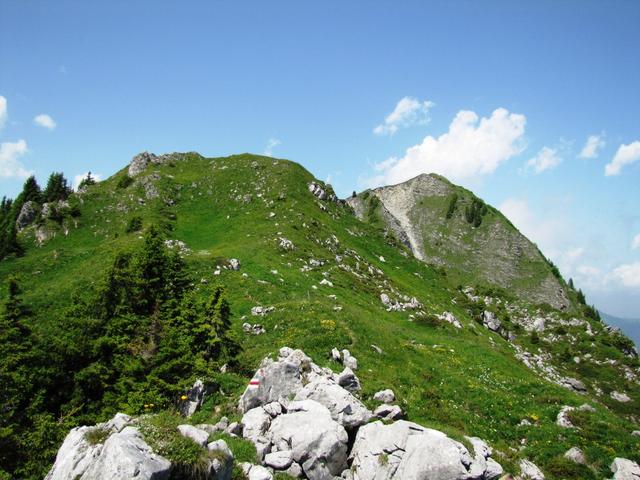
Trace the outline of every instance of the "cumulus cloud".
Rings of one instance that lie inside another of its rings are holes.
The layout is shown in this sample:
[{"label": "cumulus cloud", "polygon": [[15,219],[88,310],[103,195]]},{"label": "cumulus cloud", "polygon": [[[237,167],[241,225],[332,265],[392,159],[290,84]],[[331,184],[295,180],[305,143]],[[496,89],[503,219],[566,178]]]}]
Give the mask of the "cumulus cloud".
[{"label": "cumulus cloud", "polygon": [[627,264],[623,264],[613,269],[609,276],[612,279],[625,287],[632,288],[640,288],[640,261]]},{"label": "cumulus cloud", "polygon": [[640,249],[640,233],[633,238],[631,245],[632,250]]},{"label": "cumulus cloud", "polygon": [[39,114],[33,120],[35,125],[40,126],[49,130],[54,130],[57,124],[52,117],[46,114]]},{"label": "cumulus cloud", "polygon": [[581,158],[590,159],[597,158],[599,154],[599,150],[605,146],[604,133],[599,135],[590,135],[587,140],[579,155],[577,155]]},{"label": "cumulus cloud", "polygon": [[545,255],[555,259],[562,257],[569,258],[574,261],[583,256],[585,252],[582,247],[569,246],[571,235],[567,222],[559,215],[536,215],[525,200],[514,198],[508,198],[500,204],[498,208],[513,224],[524,235],[539,246]]},{"label": "cumulus cloud", "polygon": [[539,174],[547,170],[553,169],[561,163],[562,159],[558,154],[558,149],[550,148],[545,146],[540,150],[536,156],[528,160],[526,164],[527,170],[533,170],[535,174]]},{"label": "cumulus cloud", "polygon": [[396,105],[393,111],[385,118],[384,122],[373,129],[373,132],[378,135],[392,135],[397,132],[399,128],[406,127],[417,124],[427,124],[429,120],[428,114],[429,110],[436,104],[428,100],[422,102],[415,98],[406,96],[401,99]]},{"label": "cumulus cloud", "polygon": [[523,137],[526,121],[525,115],[511,113],[503,108],[497,108],[489,118],[484,117],[480,119],[474,111],[460,111],[452,121],[447,132],[436,138],[432,136],[425,137],[421,143],[407,149],[404,156],[400,158],[393,157],[374,165],[375,176],[366,180],[367,187],[401,182],[423,173],[438,173],[454,181],[460,182],[492,173],[500,164],[523,151]]},{"label": "cumulus cloud", "polygon": [[32,172],[27,171],[18,159],[28,152],[27,145],[25,140],[20,140],[17,142],[5,142],[0,144],[0,178],[27,178]]},{"label": "cumulus cloud", "polygon": [[272,156],[273,154],[273,149],[277,146],[281,144],[281,140],[274,138],[272,138],[268,140],[267,145],[265,148],[264,153],[265,156]]},{"label": "cumulus cloud", "polygon": [[618,149],[612,161],[605,166],[605,176],[611,176],[620,175],[622,168],[626,165],[628,165],[640,160],[640,141],[635,141],[630,144],[622,144]]},{"label": "cumulus cloud", "polygon": [[[73,189],[77,189],[81,181],[86,178],[89,172],[85,172],[74,176],[73,183]],[[91,171],[91,175],[93,179],[97,182],[101,181],[102,179],[102,174],[96,174],[92,172]]]},{"label": "cumulus cloud", "polygon": [[0,95],[0,129],[1,131],[6,123],[8,116],[7,105],[7,101],[5,97]]}]

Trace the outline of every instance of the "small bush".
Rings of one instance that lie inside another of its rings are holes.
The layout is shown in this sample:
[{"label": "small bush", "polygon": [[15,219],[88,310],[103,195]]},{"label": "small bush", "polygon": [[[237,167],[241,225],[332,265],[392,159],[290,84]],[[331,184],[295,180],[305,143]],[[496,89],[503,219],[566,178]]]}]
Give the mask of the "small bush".
[{"label": "small bush", "polygon": [[139,216],[135,216],[130,219],[126,229],[126,233],[139,232],[142,228],[142,218]]},{"label": "small bush", "polygon": [[122,189],[124,189],[131,185],[134,181],[134,179],[128,175],[123,175],[125,176],[121,177],[117,184],[117,188]]},{"label": "small bush", "polygon": [[451,219],[456,209],[457,202],[458,198],[458,194],[454,193],[450,196],[449,200],[448,207],[446,214],[446,219]]},{"label": "small bush", "polygon": [[415,322],[419,324],[431,327],[438,327],[442,325],[443,321],[437,316],[433,314],[426,314],[424,315],[419,315],[415,317]]}]

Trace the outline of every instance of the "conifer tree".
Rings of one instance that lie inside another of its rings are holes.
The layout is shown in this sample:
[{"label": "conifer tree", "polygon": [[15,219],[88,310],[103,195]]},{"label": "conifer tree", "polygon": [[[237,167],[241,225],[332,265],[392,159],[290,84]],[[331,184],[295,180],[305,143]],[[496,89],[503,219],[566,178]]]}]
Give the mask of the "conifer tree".
[{"label": "conifer tree", "polygon": [[43,194],[40,187],[37,182],[34,176],[30,176],[25,182],[21,193],[17,199],[16,204],[19,204],[19,208],[21,208],[23,204],[29,201],[33,201],[40,204],[43,202]]},{"label": "conifer tree", "polygon": [[96,182],[90,171],[89,171],[86,176],[80,182],[78,186],[78,190],[80,190],[88,186],[94,185]]},{"label": "conifer tree", "polygon": [[64,176],[62,172],[53,172],[49,178],[43,195],[46,202],[53,202],[61,200],[66,200],[72,191],[68,184],[67,180]]}]

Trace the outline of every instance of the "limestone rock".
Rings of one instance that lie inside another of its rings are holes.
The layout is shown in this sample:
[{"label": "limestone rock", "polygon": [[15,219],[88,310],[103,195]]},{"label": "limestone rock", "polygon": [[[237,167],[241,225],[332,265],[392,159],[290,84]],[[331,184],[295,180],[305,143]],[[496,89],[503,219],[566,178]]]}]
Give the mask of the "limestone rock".
[{"label": "limestone rock", "polygon": [[374,410],[373,415],[378,418],[389,420],[396,420],[402,417],[403,415],[402,409],[396,405],[392,405],[384,404],[379,406]]},{"label": "limestone rock", "polygon": [[293,462],[293,452],[290,450],[283,451],[279,451],[270,453],[265,456],[264,460],[264,464],[268,466],[272,467],[277,470],[284,470],[288,468]]},{"label": "limestone rock", "polygon": [[209,452],[216,452],[215,456],[211,461],[209,466],[210,470],[210,474],[209,478],[213,480],[230,480],[232,475],[234,462],[234,455],[224,440],[220,439],[210,443],[206,446]]},{"label": "limestone rock", "polygon": [[610,395],[612,399],[622,403],[626,403],[631,401],[631,398],[625,393],[618,392],[616,391],[612,391]]},{"label": "limestone rock", "polygon": [[348,436],[344,428],[333,419],[329,410],[319,403],[312,400],[291,402],[288,409],[288,413],[279,416],[274,419],[269,430],[269,438],[277,451],[292,450],[294,460],[301,465],[306,476],[311,480],[323,480],[340,474],[346,467],[346,460]]},{"label": "limestone rock", "polygon": [[302,362],[311,363],[309,358],[302,359],[293,352],[288,356],[275,361],[268,358],[264,359],[260,367],[249,384],[247,388],[240,399],[239,408],[243,412],[260,405],[264,405],[276,401],[283,401],[280,403],[286,403],[288,399],[293,397],[302,387],[302,377],[301,366]]},{"label": "limestone rock", "polygon": [[578,464],[586,464],[586,459],[584,453],[580,448],[576,447],[571,447],[566,453],[565,451],[564,457]]},{"label": "limestone rock", "polygon": [[351,369],[355,371],[358,367],[358,363],[356,358],[350,354],[349,350],[343,348],[342,353],[342,361],[344,366]]},{"label": "limestone rock", "polygon": [[500,320],[496,316],[493,312],[485,310],[482,315],[483,319],[483,324],[490,330],[496,332],[500,330],[501,324]]},{"label": "limestone rock", "polygon": [[303,400],[313,400],[321,404],[329,410],[331,417],[346,429],[351,429],[356,428],[368,422],[371,417],[371,412],[356,398],[349,392],[337,384],[329,382],[323,379],[319,379],[308,384],[297,393],[294,400],[298,401]]},{"label": "limestone rock", "polygon": [[557,415],[556,424],[561,427],[566,428],[576,428],[571,421],[568,416],[569,412],[570,412],[576,409],[571,406],[564,406]]},{"label": "limestone rock", "polygon": [[38,213],[38,204],[33,201],[28,201],[24,203],[16,220],[16,228],[21,231],[35,220]]},{"label": "limestone rock", "polygon": [[245,462],[240,464],[241,468],[248,480],[272,480],[273,476],[269,470],[264,467],[260,465],[255,465]]},{"label": "limestone rock", "polygon": [[209,433],[204,430],[197,428],[192,425],[184,424],[177,427],[181,435],[192,440],[196,443],[202,446],[206,446],[208,441]]},{"label": "limestone rock", "polygon": [[337,376],[337,383],[348,391],[352,393],[359,391],[361,387],[360,381],[353,371],[347,367]]},{"label": "limestone rock", "polygon": [[544,480],[545,477],[541,470],[533,463],[528,460],[524,459],[520,461],[519,465],[521,472],[520,477],[524,480]]},{"label": "limestone rock", "polygon": [[[350,455],[352,476],[353,480],[375,479],[380,480],[403,480],[407,479],[446,480],[451,479],[458,480],[474,478],[494,478],[494,471],[486,467],[491,459],[491,469],[502,470],[497,463],[490,458],[490,450],[485,443],[485,448],[476,450],[476,457],[482,458],[482,464],[476,467],[476,461],[462,444],[451,439],[441,432],[423,427],[414,423],[402,420],[386,425],[379,421],[367,424],[359,429]],[[472,476],[472,472],[478,472],[478,476]]]},{"label": "limestone rock", "polygon": [[627,459],[621,458],[615,458],[610,467],[611,471],[614,473],[613,480],[637,480],[640,476],[640,467],[637,463]]},{"label": "limestone rock", "polygon": [[242,422],[243,427],[242,430],[242,434],[243,438],[249,439],[254,441],[264,436],[266,433],[271,423],[271,416],[267,413],[263,407],[259,406],[249,410],[243,415]]},{"label": "limestone rock", "polygon": [[158,158],[155,154],[151,153],[145,151],[133,157],[128,169],[128,174],[130,177],[134,177],[145,170],[147,166],[151,163],[158,163]]},{"label": "limestone rock", "polygon": [[386,390],[379,391],[375,393],[373,398],[377,401],[383,403],[389,404],[393,402],[395,400],[395,396],[394,392],[390,389],[384,389]]},{"label": "limestone rock", "polygon": [[186,393],[187,399],[182,402],[180,406],[181,413],[185,416],[189,417],[201,406],[204,399],[206,393],[206,389],[204,383],[200,380],[196,380],[196,381],[190,390]]}]

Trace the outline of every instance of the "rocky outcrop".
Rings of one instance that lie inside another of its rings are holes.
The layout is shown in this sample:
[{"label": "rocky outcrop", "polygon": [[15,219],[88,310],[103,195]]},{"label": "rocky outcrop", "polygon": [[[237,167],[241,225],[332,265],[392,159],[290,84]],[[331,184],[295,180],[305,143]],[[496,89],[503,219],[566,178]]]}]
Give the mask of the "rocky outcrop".
[{"label": "rocky outcrop", "polygon": [[[491,479],[499,477],[503,471],[500,465],[491,458],[491,448],[479,438],[468,438],[473,447],[471,454],[462,444],[450,438],[444,433],[402,420],[389,424],[379,421],[368,423],[373,415],[353,394],[339,384],[337,377],[330,369],[318,367],[303,351],[286,348],[280,350],[277,360],[265,359],[240,400],[239,407],[243,413],[243,437],[252,441],[256,447],[260,461],[273,470],[287,472],[292,476],[318,480],[328,480],[340,476],[346,479]],[[376,393],[375,398],[382,403],[375,413],[389,421],[397,420],[403,413],[399,406],[388,404],[396,399],[391,389]],[[332,349],[331,357],[337,361],[353,358],[348,351]],[[349,431],[355,440],[349,454]]]},{"label": "rocky outcrop", "polygon": [[184,416],[189,417],[202,405],[206,393],[206,389],[204,383],[200,380],[196,380],[193,386],[187,393],[181,403],[180,408],[181,412]]},{"label": "rocky outcrop", "polygon": [[458,480],[471,478],[480,479],[493,479],[502,474],[502,468],[490,458],[491,451],[487,448],[482,450],[479,443],[473,455],[461,444],[439,431],[425,428],[415,423],[400,420],[387,426],[379,421],[365,425],[359,429],[350,457],[352,464],[351,470],[353,480],[421,479]]},{"label": "rocky outcrop", "polygon": [[612,480],[636,480],[640,479],[640,467],[637,463],[627,459],[621,458],[615,458],[611,465],[610,469],[614,474]]},{"label": "rocky outcrop", "polygon": [[480,229],[467,221],[464,210],[478,200],[472,193],[452,184],[443,177],[433,174],[422,174],[403,183],[372,189],[346,200],[360,220],[368,221],[373,214],[383,222],[398,240],[409,247],[416,258],[430,264],[446,267],[450,274],[475,275],[481,282],[507,289],[522,300],[538,303],[547,303],[562,310],[571,304],[565,288],[554,275],[551,267],[535,245],[516,230],[507,219],[495,209],[487,208]]},{"label": "rocky outcrop", "polygon": [[128,425],[131,420],[127,415],[118,414],[109,422],[91,427],[82,426],[71,430],[58,452],[54,465],[45,478],[47,480],[68,480],[121,479],[160,480],[169,478],[171,470],[171,462],[152,452],[137,428]]},{"label": "rocky outcrop", "polygon": [[16,220],[16,227],[18,230],[22,230],[32,223],[36,218],[38,214],[38,204],[33,201],[26,201],[23,205],[20,211]]},{"label": "rocky outcrop", "polygon": [[544,480],[545,478],[544,474],[539,468],[539,467],[529,460],[525,459],[521,460],[519,465],[521,473],[519,477],[516,478],[519,480]]},{"label": "rocky outcrop", "polygon": [[[159,165],[173,161],[177,161],[183,159],[187,154],[177,152],[165,154],[159,156],[145,151],[133,157],[128,168],[128,174],[130,177],[134,177],[145,171],[147,167],[151,164]],[[200,156],[200,155],[192,152],[191,155],[195,155]]]}]

